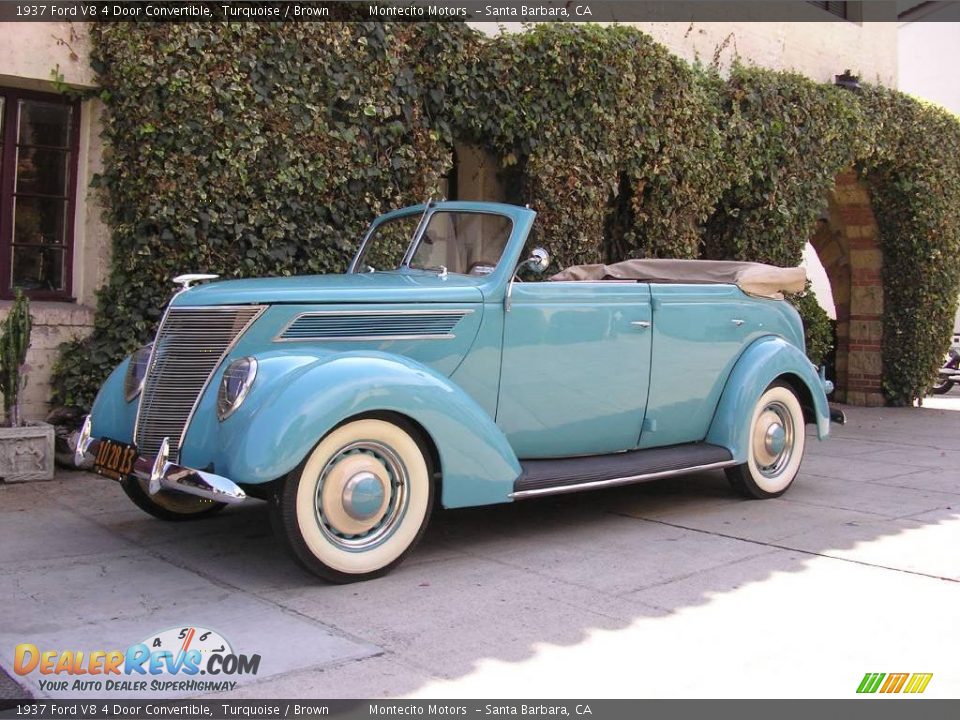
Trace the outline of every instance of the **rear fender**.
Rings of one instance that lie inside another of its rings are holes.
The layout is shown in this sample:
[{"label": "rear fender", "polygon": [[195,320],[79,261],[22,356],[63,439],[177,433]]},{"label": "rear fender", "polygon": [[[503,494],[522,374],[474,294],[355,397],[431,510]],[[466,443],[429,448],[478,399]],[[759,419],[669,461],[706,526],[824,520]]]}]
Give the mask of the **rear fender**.
[{"label": "rear fender", "polygon": [[726,383],[706,438],[707,442],[728,448],[737,462],[746,462],[749,446],[749,424],[757,401],[770,384],[781,378],[808,391],[811,398],[819,439],[825,439],[829,433],[829,408],[824,389],[813,365],[802,351],[780,337],[768,336],[757,340],[742,353]]},{"label": "rear fender", "polygon": [[330,430],[351,417],[374,412],[393,412],[416,421],[429,435],[438,452],[443,478],[441,499],[444,506],[457,507],[506,502],[521,471],[519,463],[502,432],[478,404],[450,380],[408,358],[387,353],[363,351],[359,352],[328,353],[313,358],[282,353],[258,356],[258,381],[240,409],[220,425],[218,446],[222,448],[215,466],[236,482],[254,484],[276,480],[294,469]]}]

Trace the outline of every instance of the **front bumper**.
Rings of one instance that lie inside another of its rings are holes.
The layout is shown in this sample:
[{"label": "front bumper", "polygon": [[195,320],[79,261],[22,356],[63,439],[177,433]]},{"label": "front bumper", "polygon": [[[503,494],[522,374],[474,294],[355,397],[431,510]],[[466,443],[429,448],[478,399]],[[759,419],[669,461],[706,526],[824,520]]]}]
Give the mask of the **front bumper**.
[{"label": "front bumper", "polygon": [[[236,504],[245,500],[247,495],[237,484],[222,476],[169,462],[169,441],[165,437],[157,457],[138,456],[134,466],[133,476],[148,482],[148,494],[154,495],[163,490],[193,495],[217,502],[231,504]],[[92,418],[87,415],[78,438],[74,460],[77,467],[85,469],[92,466],[101,440],[91,436]]]}]

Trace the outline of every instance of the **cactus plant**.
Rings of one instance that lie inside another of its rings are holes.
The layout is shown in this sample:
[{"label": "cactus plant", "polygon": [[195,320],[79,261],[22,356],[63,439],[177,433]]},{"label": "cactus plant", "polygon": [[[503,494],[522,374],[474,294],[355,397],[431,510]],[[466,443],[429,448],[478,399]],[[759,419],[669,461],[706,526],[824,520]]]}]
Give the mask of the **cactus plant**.
[{"label": "cactus plant", "polygon": [[23,425],[20,407],[20,395],[25,385],[26,355],[29,347],[32,325],[28,301],[18,289],[9,313],[2,325],[3,331],[0,335],[0,391],[3,395],[4,407],[7,423],[11,427],[19,427]]}]

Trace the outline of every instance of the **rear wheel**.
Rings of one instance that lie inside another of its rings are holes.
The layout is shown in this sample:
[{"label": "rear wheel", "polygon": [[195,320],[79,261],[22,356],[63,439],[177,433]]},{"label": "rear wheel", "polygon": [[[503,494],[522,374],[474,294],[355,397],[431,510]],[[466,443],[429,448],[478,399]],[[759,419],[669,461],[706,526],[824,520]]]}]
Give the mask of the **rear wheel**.
[{"label": "rear wheel", "polygon": [[275,503],[275,524],[296,560],[308,570],[326,580],[337,583],[347,583],[381,576],[395,567],[416,544],[425,530],[433,503],[433,485],[426,455],[409,429],[386,420],[367,418],[348,422],[335,429],[322,439],[299,467],[288,475]]},{"label": "rear wheel", "polygon": [[948,392],[953,386],[953,382],[948,379],[942,379],[937,382],[933,385],[931,389],[932,393],[937,394],[944,394]]},{"label": "rear wheel", "polygon": [[747,462],[726,470],[727,476],[733,488],[746,497],[756,499],[772,498],[782,495],[793,482],[799,470],[805,445],[804,420],[801,405],[794,392],[788,385],[777,382],[768,387],[756,404],[751,419]]},{"label": "rear wheel", "polygon": [[208,517],[222,510],[226,505],[188,494],[170,492],[162,490],[154,495],[150,495],[147,490],[147,481],[127,476],[121,483],[123,490],[133,503],[142,510],[153,516],[166,521],[179,521],[200,519]]}]

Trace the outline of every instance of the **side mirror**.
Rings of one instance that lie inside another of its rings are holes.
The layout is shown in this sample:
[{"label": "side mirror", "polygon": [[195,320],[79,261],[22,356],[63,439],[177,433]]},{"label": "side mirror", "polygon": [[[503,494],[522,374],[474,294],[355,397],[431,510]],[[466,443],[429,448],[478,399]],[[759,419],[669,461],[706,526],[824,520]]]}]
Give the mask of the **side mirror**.
[{"label": "side mirror", "polygon": [[549,252],[545,249],[541,247],[536,247],[531,252],[530,256],[517,265],[515,273],[508,284],[504,302],[504,307],[506,312],[510,312],[512,292],[514,282],[518,279],[517,274],[523,267],[529,267],[532,272],[539,273],[544,272],[549,266],[551,259]]},{"label": "side mirror", "polygon": [[527,265],[533,272],[540,273],[544,272],[548,267],[551,261],[550,253],[542,247],[537,247],[532,250],[530,257],[522,264]]},{"label": "side mirror", "polygon": [[527,260],[531,270],[537,273],[540,273],[550,267],[550,254],[542,248],[534,248]]}]

